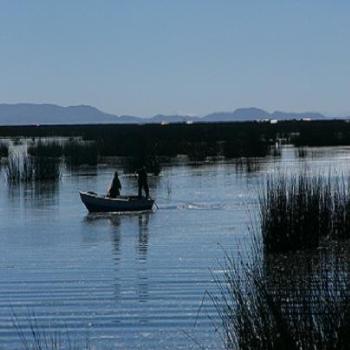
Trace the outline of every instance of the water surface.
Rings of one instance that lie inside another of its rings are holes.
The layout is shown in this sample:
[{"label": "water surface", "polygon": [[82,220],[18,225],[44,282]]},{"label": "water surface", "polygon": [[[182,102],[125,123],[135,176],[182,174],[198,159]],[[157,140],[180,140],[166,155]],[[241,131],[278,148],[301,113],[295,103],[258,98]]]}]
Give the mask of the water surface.
[{"label": "water surface", "polygon": [[[81,343],[87,339],[97,348],[146,349],[197,349],[199,344],[207,348],[219,348],[220,338],[214,327],[217,320],[215,310],[205,292],[217,293],[212,274],[220,273],[220,264],[226,251],[236,255],[247,247],[248,234],[247,227],[256,213],[256,202],[258,190],[267,175],[279,171],[295,172],[301,170],[316,174],[333,171],[347,175],[350,156],[349,148],[308,149],[306,157],[298,158],[295,149],[286,147],[279,158],[266,157],[249,164],[233,161],[167,165],[160,176],[149,178],[151,193],[159,207],[155,212],[123,215],[107,214],[88,214],[79,199],[78,190],[105,192],[116,168],[108,165],[71,171],[63,168],[61,180],[55,184],[43,183],[32,186],[10,186],[6,183],[3,171],[0,189],[0,343],[3,348],[17,348],[22,345],[14,321],[26,335],[30,332],[30,317],[34,314],[38,328],[50,334],[60,332]],[[137,193],[137,180],[130,174],[123,174],[121,178],[124,193]]]}]

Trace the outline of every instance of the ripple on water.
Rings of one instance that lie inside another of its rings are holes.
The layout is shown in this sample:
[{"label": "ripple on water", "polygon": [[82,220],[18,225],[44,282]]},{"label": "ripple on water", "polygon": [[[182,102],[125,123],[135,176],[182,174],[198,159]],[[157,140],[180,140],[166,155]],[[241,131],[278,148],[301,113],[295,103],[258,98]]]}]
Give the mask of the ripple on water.
[{"label": "ripple on water", "polygon": [[[29,336],[32,315],[40,329],[51,334],[58,332],[82,342],[88,337],[97,348],[144,349],[179,349],[198,348],[197,343],[215,350],[220,342],[214,325],[217,320],[214,306],[208,298],[203,298],[206,292],[217,292],[210,269],[221,275],[219,264],[226,250],[236,255],[246,247],[239,244],[247,238],[247,227],[256,209],[257,189],[266,174],[271,173],[277,167],[295,170],[308,162],[309,168],[318,171],[323,167],[329,168],[328,160],[346,171],[346,153],[331,149],[319,157],[299,160],[289,151],[276,161],[261,159],[259,170],[255,172],[236,171],[233,164],[206,164],[201,167],[174,166],[164,171],[163,176],[150,180],[152,196],[157,199],[159,209],[153,213],[138,213],[130,215],[101,214],[87,214],[79,199],[78,190],[91,190],[102,194],[109,184],[114,169],[106,167],[82,176],[72,173],[64,177],[54,191],[36,191],[30,188],[9,189],[2,182],[0,201],[0,333],[1,345],[7,349],[18,349],[20,342],[18,331],[13,325],[15,320],[25,335]],[[136,193],[135,178],[126,176],[122,178],[124,193]]]}]

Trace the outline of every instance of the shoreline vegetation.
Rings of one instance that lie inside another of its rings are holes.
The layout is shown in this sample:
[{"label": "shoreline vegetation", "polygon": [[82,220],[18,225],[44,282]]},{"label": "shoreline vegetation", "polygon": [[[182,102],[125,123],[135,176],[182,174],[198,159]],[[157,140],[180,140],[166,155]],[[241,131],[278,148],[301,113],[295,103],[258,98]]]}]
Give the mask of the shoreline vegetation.
[{"label": "shoreline vegetation", "polygon": [[[118,124],[46,125],[22,125],[0,126],[0,137],[73,137],[81,137],[86,140],[98,140],[105,139],[109,141],[114,138],[116,145],[127,140],[134,143],[138,138],[150,140],[158,139],[160,141],[168,140],[175,141],[179,144],[184,141],[194,142],[227,141],[234,139],[242,139],[246,136],[257,136],[267,140],[281,139],[296,146],[317,146],[350,145],[350,125],[349,120],[313,120],[307,121],[289,120],[287,121],[279,121],[274,124],[262,121],[226,122],[185,124],[187,123],[155,124],[143,124],[139,125],[127,124]],[[124,149],[120,146],[119,153]]]},{"label": "shoreline vegetation", "polygon": [[210,297],[219,316],[218,328],[221,332],[221,339],[226,350],[278,350],[282,349],[295,350],[331,349],[338,350],[347,350],[350,339],[348,330],[350,325],[350,307],[349,280],[350,276],[349,261],[349,243],[344,246],[329,243],[318,250],[299,251],[283,255],[262,253],[262,247],[254,247],[263,254],[249,257],[248,261],[241,258],[236,259],[226,256],[223,266],[223,275],[219,277],[214,277],[217,288],[217,295],[211,294]]},{"label": "shoreline vegetation", "polygon": [[350,238],[350,187],[349,178],[330,174],[326,176],[311,176],[304,173],[296,175],[279,174],[267,177],[265,185],[259,196],[259,210],[261,226],[261,231],[264,247],[267,253],[282,253],[304,249],[310,249],[319,247],[323,240],[341,240]]},{"label": "shoreline vegetation", "polygon": [[[73,169],[82,165],[97,165],[104,159],[111,157],[122,157],[126,159],[125,166],[129,171],[134,171],[141,166],[146,166],[148,172],[159,175],[161,171],[161,164],[180,155],[185,155],[192,162],[202,162],[208,159],[246,159],[251,164],[251,159],[269,155],[276,157],[281,155],[280,144],[291,144],[298,147],[297,156],[301,158],[306,157],[306,146],[327,146],[350,145],[350,124],[345,120],[317,121],[295,121],[283,121],[273,124],[266,122],[238,122],[186,124],[182,123],[165,125],[157,124],[135,125],[128,124],[94,125],[54,125],[32,126],[0,126],[0,157],[10,159],[9,143],[5,139],[11,139],[15,145],[20,144],[23,138],[29,141],[27,152],[24,156],[34,158],[25,160],[28,164],[33,160],[49,159],[53,165],[55,159],[63,159],[67,167]],[[39,175],[34,180],[56,178],[58,175]],[[66,142],[58,142],[58,138],[65,138]]]}]

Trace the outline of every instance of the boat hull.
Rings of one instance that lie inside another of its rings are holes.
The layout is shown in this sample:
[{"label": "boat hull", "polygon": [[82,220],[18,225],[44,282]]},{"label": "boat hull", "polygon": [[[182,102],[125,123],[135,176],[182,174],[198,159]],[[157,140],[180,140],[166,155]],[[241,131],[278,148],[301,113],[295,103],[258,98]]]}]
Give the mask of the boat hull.
[{"label": "boat hull", "polygon": [[89,212],[122,212],[143,211],[152,210],[154,204],[154,200],[143,197],[131,196],[119,196],[116,198],[109,198],[104,196],[100,196],[94,193],[84,192],[80,192],[80,197]]}]

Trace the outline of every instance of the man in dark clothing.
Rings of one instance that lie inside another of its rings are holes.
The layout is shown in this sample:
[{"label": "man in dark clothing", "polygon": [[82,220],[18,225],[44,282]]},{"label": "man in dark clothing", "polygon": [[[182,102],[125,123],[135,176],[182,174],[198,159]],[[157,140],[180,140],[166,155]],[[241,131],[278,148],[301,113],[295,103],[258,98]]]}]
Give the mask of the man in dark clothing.
[{"label": "man in dark clothing", "polygon": [[143,167],[137,170],[138,178],[138,196],[141,197],[142,197],[142,189],[144,189],[146,197],[147,198],[149,198],[149,188],[147,178],[147,173],[145,167]]},{"label": "man in dark clothing", "polygon": [[107,197],[114,198],[115,198],[120,195],[121,185],[118,175],[117,171],[116,171],[113,178],[112,183],[108,192]]}]

